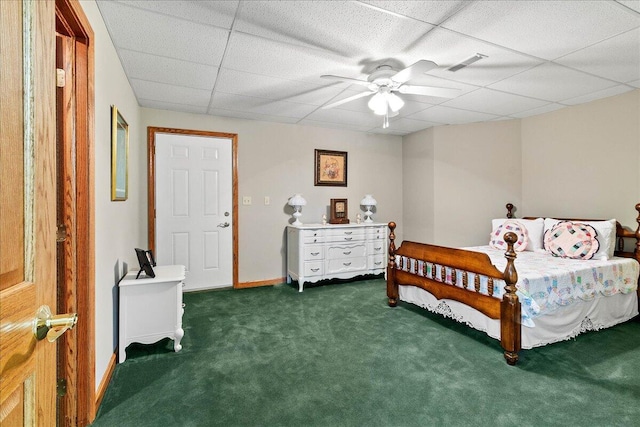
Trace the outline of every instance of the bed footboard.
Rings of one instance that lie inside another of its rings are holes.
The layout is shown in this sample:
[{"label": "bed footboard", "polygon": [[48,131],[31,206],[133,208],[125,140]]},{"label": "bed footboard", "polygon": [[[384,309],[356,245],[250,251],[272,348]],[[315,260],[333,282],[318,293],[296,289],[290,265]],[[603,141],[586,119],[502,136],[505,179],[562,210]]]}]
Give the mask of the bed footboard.
[{"label": "bed footboard", "polygon": [[[470,251],[406,241],[396,250],[395,245],[395,222],[390,222],[389,258],[387,268],[387,288],[388,304],[393,307],[397,305],[399,294],[399,285],[417,286],[429,292],[439,299],[448,299],[458,301],[479,311],[492,319],[499,319],[501,331],[501,344],[504,350],[504,356],[508,364],[515,365],[521,348],[521,307],[516,291],[517,274],[514,264],[516,256],[513,246],[517,239],[515,233],[506,233],[504,239],[508,246],[505,254],[507,265],[504,272],[499,271],[491,262],[486,254]],[[505,292],[501,300],[492,296],[495,280],[505,282]],[[487,282],[487,293],[481,293],[481,282]]]}]

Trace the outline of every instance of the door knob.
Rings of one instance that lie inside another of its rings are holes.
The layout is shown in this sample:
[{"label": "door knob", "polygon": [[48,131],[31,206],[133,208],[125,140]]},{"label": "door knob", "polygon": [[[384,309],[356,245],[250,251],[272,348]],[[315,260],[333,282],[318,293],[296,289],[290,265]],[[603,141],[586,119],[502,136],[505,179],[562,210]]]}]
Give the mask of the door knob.
[{"label": "door knob", "polygon": [[229,227],[230,224],[227,222],[223,223],[221,223],[217,225],[217,227],[224,228]]},{"label": "door knob", "polygon": [[33,333],[37,340],[41,340],[46,337],[49,342],[53,342],[69,329],[73,328],[77,322],[77,313],[71,313],[56,315],[52,315],[51,308],[47,305],[43,305],[37,310],[33,325]]}]

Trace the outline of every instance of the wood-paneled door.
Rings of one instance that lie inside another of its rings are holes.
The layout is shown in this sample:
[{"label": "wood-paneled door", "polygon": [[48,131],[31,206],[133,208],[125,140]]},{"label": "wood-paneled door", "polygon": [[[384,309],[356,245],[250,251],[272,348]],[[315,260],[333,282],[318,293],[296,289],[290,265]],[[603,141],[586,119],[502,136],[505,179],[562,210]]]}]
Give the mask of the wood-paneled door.
[{"label": "wood-paneled door", "polygon": [[58,228],[57,245],[57,309],[59,313],[77,312],[79,316],[78,325],[58,339],[57,379],[64,382],[66,393],[59,393],[58,404],[58,426],[88,425],[94,419],[96,403],[95,399],[94,284],[95,269],[94,230],[94,206],[93,147],[94,143],[93,46],[93,31],[77,0],[55,0],[56,67],[60,76],[57,86],[56,99],[57,223]]},{"label": "wood-paneled door", "polygon": [[55,169],[55,72],[54,1],[0,1],[0,130],[0,250],[0,424],[4,426],[37,425],[55,425],[56,404],[56,345],[45,340],[37,341],[33,332],[33,323],[38,307],[45,305],[56,308]]},{"label": "wood-paneled door", "polygon": [[149,178],[148,188],[149,196],[149,247],[154,250],[158,264],[181,264],[187,267],[185,290],[195,290],[237,285],[238,270],[237,253],[237,234],[238,226],[237,203],[237,135],[214,132],[148,127]]}]

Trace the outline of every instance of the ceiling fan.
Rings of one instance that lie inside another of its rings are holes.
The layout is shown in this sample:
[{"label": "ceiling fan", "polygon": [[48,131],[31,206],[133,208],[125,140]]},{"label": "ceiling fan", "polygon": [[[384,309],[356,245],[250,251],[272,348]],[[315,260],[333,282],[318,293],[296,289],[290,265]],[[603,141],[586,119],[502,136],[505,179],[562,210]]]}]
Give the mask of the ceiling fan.
[{"label": "ceiling fan", "polygon": [[428,86],[410,85],[405,83],[438,66],[435,62],[427,60],[421,60],[399,71],[388,65],[381,65],[364,80],[347,77],[331,75],[324,75],[320,77],[366,86],[369,90],[326,105],[321,108],[326,109],[332,108],[363,97],[372,96],[368,104],[375,114],[384,116],[383,129],[390,125],[388,119],[397,115],[399,110],[404,106],[404,101],[395,93],[421,95],[446,98],[452,98],[458,95],[458,89],[445,88]]}]

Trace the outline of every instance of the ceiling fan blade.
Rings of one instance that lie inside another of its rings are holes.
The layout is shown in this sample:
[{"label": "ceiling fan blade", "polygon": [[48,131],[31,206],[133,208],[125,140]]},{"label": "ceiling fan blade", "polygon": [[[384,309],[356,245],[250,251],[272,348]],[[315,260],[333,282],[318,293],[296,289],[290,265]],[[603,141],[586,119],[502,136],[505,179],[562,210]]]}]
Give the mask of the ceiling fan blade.
[{"label": "ceiling fan blade", "polygon": [[371,82],[363,80],[347,77],[331,75],[322,75],[319,77],[335,80],[341,81],[349,83],[359,84],[367,87],[372,84]]},{"label": "ceiling fan blade", "polygon": [[346,103],[357,99],[372,95],[377,92],[363,92],[356,95],[351,96],[321,107],[323,109],[329,109]]},{"label": "ceiling fan blade", "polygon": [[430,96],[436,97],[447,98],[453,98],[460,95],[460,89],[444,88],[428,86],[421,86],[401,85],[398,90],[401,93],[406,94],[410,94]]},{"label": "ceiling fan blade", "polygon": [[437,64],[435,62],[427,60],[420,60],[408,67],[400,71],[390,78],[391,80],[398,83],[404,83],[414,78],[419,76],[432,69],[437,67]]}]

